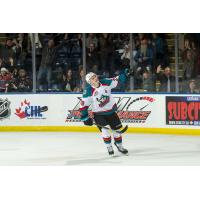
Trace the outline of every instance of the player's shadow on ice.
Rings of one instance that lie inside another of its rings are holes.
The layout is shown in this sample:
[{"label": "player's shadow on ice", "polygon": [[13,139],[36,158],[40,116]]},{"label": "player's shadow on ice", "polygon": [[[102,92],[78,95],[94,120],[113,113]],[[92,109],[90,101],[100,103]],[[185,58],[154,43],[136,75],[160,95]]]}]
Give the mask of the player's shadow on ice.
[{"label": "player's shadow on ice", "polygon": [[[79,160],[81,159],[77,160],[72,160],[67,162],[66,165],[78,165],[87,164],[85,165],[94,164],[96,165],[100,164],[98,165],[104,164],[108,164],[112,162],[109,162],[115,158],[121,157],[119,155],[109,156],[108,154],[108,157],[98,158],[85,159]],[[120,161],[116,161],[115,159],[115,163],[119,163],[120,165]]]},{"label": "player's shadow on ice", "polygon": [[[96,158],[84,159],[73,160],[67,161],[66,165],[84,165],[82,164],[88,165],[92,164],[99,165],[103,164],[110,165],[108,164],[120,165],[120,164],[122,161],[122,159],[128,159],[125,157],[129,156],[133,156],[133,158],[129,157],[131,159],[133,159],[135,155],[142,153],[145,153],[157,150],[158,149],[152,148],[148,148],[150,149],[145,148],[147,149],[141,149],[137,150],[137,149],[129,151],[129,153],[128,155],[124,155],[116,151],[114,156],[110,156],[105,153],[105,156],[100,158]],[[90,156],[93,157],[94,155]]]},{"label": "player's shadow on ice", "polygon": [[[150,160],[154,159],[159,161],[160,159],[181,158],[185,157],[198,156],[200,157],[200,150],[194,151],[169,151],[165,151],[159,148],[143,148],[139,149],[129,149],[129,153],[127,156],[122,154],[118,153],[114,156],[110,156],[105,154],[105,156],[100,158],[81,159],[75,160],[70,160],[65,164],[68,165],[88,165],[92,164],[97,165],[115,165],[117,166],[123,163],[123,166],[127,161],[127,165],[133,164],[138,162],[138,159],[146,160]],[[94,155],[90,156],[93,157]]]}]

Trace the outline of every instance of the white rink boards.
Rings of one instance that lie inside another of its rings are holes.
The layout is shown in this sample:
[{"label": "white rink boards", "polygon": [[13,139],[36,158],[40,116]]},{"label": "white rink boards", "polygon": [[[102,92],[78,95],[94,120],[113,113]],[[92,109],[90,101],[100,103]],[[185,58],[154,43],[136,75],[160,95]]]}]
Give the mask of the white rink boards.
[{"label": "white rink boards", "polygon": [[[124,125],[127,124],[129,127],[128,132],[148,132],[167,133],[192,134],[200,135],[200,95],[194,95],[154,94],[137,94],[122,93],[118,94],[113,94],[117,105],[117,113]],[[9,94],[11,95],[3,94],[0,97],[0,123],[1,121],[0,131],[66,131],[70,132],[73,131],[77,132],[80,131],[93,132],[98,130],[94,127],[86,127],[80,120],[80,113],[79,109],[81,100],[81,94]],[[89,108],[89,112],[91,113],[91,108]]]}]

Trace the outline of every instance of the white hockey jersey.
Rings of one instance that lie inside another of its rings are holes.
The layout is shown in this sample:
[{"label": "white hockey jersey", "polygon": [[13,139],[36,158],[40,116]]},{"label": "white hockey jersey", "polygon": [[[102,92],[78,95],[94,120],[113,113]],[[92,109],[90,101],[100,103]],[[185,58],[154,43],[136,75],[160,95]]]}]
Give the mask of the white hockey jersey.
[{"label": "white hockey jersey", "polygon": [[91,104],[91,107],[92,113],[104,115],[110,114],[116,111],[117,109],[117,107],[114,98],[112,97],[111,90],[117,86],[119,82],[119,76],[116,77],[108,79],[104,79],[100,80],[100,85],[98,88],[94,88],[91,86],[88,87],[84,90],[80,108],[81,114],[81,119],[87,118],[88,116],[88,109]]}]

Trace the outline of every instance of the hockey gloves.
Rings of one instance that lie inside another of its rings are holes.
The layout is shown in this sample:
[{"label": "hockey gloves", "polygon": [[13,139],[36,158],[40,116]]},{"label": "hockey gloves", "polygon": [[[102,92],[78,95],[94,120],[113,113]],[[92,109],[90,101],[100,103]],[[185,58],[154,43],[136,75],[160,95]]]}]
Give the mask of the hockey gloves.
[{"label": "hockey gloves", "polygon": [[134,74],[134,70],[129,68],[125,68],[124,72],[127,77],[135,75]]},{"label": "hockey gloves", "polygon": [[93,120],[90,118],[86,119],[88,120],[83,121],[84,125],[91,126],[93,125]]}]

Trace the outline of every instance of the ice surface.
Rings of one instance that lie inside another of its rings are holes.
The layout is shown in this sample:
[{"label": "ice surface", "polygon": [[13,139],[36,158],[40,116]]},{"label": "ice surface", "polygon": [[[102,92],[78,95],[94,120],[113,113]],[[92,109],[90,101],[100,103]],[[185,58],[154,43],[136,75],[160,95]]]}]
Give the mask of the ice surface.
[{"label": "ice surface", "polygon": [[115,153],[114,157],[109,156],[99,133],[71,132],[25,132],[21,133],[17,132],[0,132],[0,165],[13,165],[17,166],[49,165],[84,165],[89,166],[98,165],[117,166],[148,165],[146,166],[155,165],[200,165],[200,136],[186,136],[168,135],[146,134],[123,134],[124,143],[124,147],[130,151],[128,156],[120,154],[114,146]]}]

